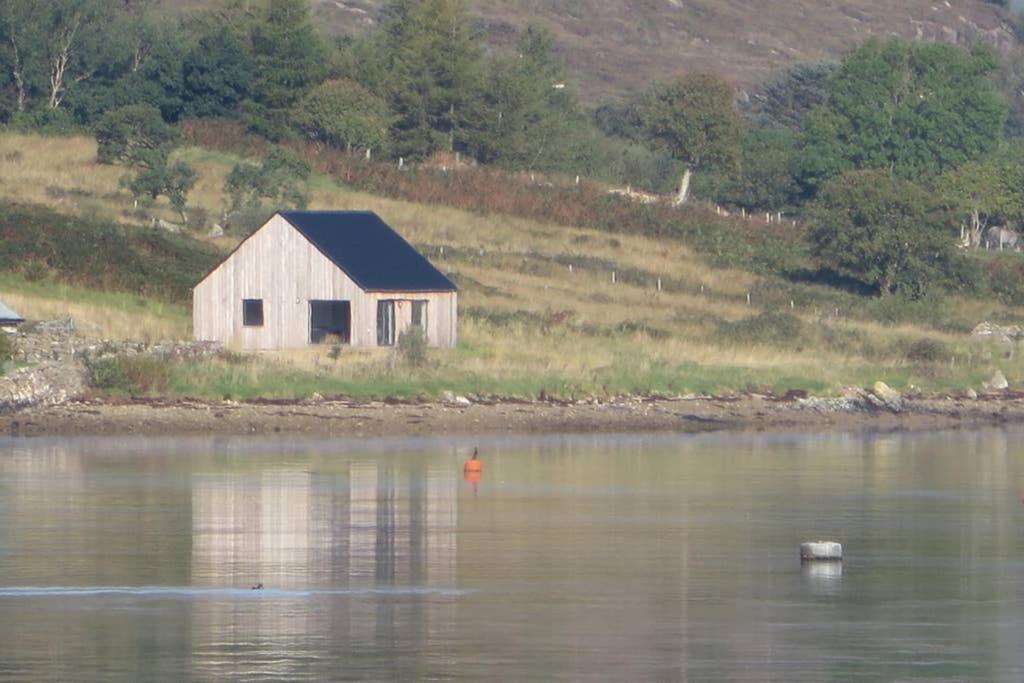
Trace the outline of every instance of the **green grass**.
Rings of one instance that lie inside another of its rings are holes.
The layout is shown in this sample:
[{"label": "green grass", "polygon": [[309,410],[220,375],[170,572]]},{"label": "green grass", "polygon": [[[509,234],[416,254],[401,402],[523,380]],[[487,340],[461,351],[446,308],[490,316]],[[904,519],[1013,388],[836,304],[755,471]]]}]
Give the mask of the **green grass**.
[{"label": "green grass", "polygon": [[[327,397],[342,396],[366,400],[392,397],[410,399],[420,397],[438,399],[446,390],[457,394],[534,399],[543,396],[560,399],[601,398],[629,395],[719,395],[746,391],[781,395],[791,389],[803,389],[815,393],[839,393],[838,388],[812,375],[793,375],[786,372],[730,366],[687,364],[640,369],[628,363],[603,369],[588,378],[555,372],[530,372],[500,377],[458,372],[449,367],[413,371],[407,368],[383,369],[351,375],[330,371],[316,372],[256,362],[242,365],[214,361],[172,363],[167,391],[173,395],[213,399],[308,398],[316,394]],[[909,370],[896,370],[866,366],[856,369],[866,387],[880,378],[898,389],[913,385],[927,389],[954,386],[979,386],[983,376],[977,372],[957,373],[936,384],[935,378]]]}]

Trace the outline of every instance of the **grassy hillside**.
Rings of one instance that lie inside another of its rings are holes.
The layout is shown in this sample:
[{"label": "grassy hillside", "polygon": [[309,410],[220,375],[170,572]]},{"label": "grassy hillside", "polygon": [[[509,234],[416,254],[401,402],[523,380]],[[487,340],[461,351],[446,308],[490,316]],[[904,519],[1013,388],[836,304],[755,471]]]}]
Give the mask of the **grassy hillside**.
[{"label": "grassy hillside", "polygon": [[[562,395],[806,388],[829,391],[882,379],[898,386],[916,385],[926,388],[978,386],[998,365],[1013,382],[1024,381],[1024,365],[1017,356],[969,340],[965,332],[982,319],[1012,320],[1024,317],[1024,310],[996,303],[951,298],[938,309],[933,301],[910,305],[864,298],[814,285],[797,284],[728,267],[713,267],[682,240],[612,232],[391,199],[358,192],[324,175],[314,177],[310,191],[312,208],[362,208],[376,210],[460,285],[460,344],[458,350],[432,352],[426,368],[406,368],[390,350],[344,350],[336,357],[325,348],[265,355],[258,361],[176,367],[166,386],[181,393],[209,395],[297,395],[343,393],[366,395],[436,393],[444,389],[484,394]],[[139,210],[116,184],[120,169],[96,165],[93,140],[5,134],[0,137],[0,199],[48,205],[62,214],[81,218],[74,229],[101,232],[118,223],[135,239],[147,235],[150,216],[173,215],[163,204]],[[62,284],[76,273],[53,268],[41,277],[25,264],[3,261],[0,293],[29,318],[48,317],[64,305],[80,318],[80,327],[95,336],[158,337],[166,333],[187,336],[187,298],[176,294],[168,305],[117,280],[95,282],[130,292],[130,297]],[[200,181],[191,196],[195,228],[218,217],[225,204],[222,181],[238,157],[191,147],[180,154],[199,171]],[[198,229],[193,237],[221,251],[232,247],[237,236],[208,241]],[[179,263],[185,273],[201,273],[199,260]]]}]

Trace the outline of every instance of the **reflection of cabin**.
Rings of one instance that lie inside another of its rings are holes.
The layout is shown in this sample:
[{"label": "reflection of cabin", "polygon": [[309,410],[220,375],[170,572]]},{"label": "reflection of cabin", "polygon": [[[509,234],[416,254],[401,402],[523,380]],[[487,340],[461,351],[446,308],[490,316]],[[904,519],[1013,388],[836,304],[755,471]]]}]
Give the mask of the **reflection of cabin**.
[{"label": "reflection of cabin", "polygon": [[431,346],[454,347],[457,334],[457,295],[455,285],[372,211],[279,211],[244,241],[196,285],[193,292],[193,324],[195,340],[218,341],[240,348],[267,349],[300,347],[320,343],[344,343],[362,347],[394,345],[401,333],[418,326]]},{"label": "reflection of cabin", "polygon": [[24,322],[24,318],[0,301],[0,327],[14,327]]}]

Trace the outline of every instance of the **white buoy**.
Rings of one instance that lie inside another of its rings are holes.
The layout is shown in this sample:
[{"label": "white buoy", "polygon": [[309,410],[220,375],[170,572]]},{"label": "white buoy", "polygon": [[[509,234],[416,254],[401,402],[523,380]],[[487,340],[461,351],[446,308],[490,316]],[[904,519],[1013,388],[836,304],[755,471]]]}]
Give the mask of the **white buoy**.
[{"label": "white buoy", "polygon": [[800,553],[801,561],[841,561],[843,558],[843,552],[841,543],[830,541],[822,541],[803,542],[800,546]]}]

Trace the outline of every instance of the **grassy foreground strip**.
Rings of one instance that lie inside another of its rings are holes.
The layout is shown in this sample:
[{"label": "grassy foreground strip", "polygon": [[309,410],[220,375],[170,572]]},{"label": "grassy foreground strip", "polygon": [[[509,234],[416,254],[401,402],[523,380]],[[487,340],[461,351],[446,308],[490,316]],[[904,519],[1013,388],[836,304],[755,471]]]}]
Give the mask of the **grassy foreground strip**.
[{"label": "grassy foreground strip", "polygon": [[[524,326],[504,328],[469,320],[460,347],[454,351],[430,351],[420,366],[412,363],[408,354],[399,349],[362,351],[330,348],[262,354],[230,354],[221,360],[180,362],[149,358],[117,358],[91,369],[95,390],[114,395],[190,397],[208,399],[302,398],[344,396],[359,399],[414,398],[437,399],[446,391],[468,395],[529,399],[544,398],[562,399],[601,398],[628,395],[720,395],[741,392],[782,394],[793,388],[820,395],[836,394],[849,385],[868,386],[880,379],[900,390],[915,386],[926,392],[954,391],[980,387],[991,375],[991,362],[982,359],[986,349],[978,345],[977,356],[936,360],[869,362],[804,353],[797,355],[769,347],[735,349],[730,355],[711,348],[686,350],[663,340],[653,343],[643,332],[596,338]],[[1014,384],[1024,378],[1021,362],[1005,358],[999,365]]]}]

